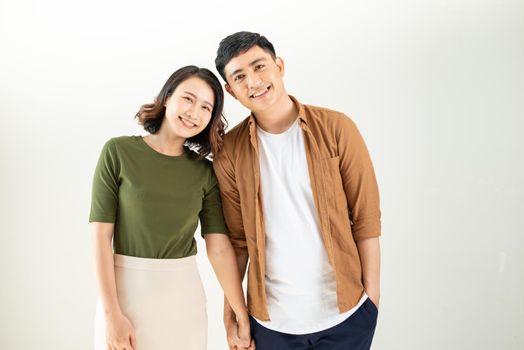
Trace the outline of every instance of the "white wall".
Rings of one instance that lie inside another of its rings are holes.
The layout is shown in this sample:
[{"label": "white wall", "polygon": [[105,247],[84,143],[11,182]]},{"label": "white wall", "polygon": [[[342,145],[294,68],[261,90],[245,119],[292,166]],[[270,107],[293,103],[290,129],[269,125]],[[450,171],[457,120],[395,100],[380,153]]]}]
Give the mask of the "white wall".
[{"label": "white wall", "polygon": [[[269,38],[285,61],[287,90],[303,102],[338,109],[352,116],[364,135],[375,164],[381,190],[383,217],[383,284],[380,316],[373,349],[524,349],[524,238],[520,216],[524,209],[524,65],[524,3],[520,1],[417,0],[335,1],[230,1],[182,2],[1,0],[0,7],[0,111],[2,131],[1,145],[0,200],[0,349],[90,349],[96,293],[91,262],[88,219],[91,177],[101,146],[109,137],[142,133],[132,118],[140,105],[153,99],[169,75],[181,65],[194,64],[211,67],[219,40],[238,30],[260,31]],[[221,322],[222,295],[207,262],[201,240],[199,262],[207,289],[210,326],[210,349],[226,349]],[[245,117],[247,112],[228,97],[225,112],[232,126]]]}]

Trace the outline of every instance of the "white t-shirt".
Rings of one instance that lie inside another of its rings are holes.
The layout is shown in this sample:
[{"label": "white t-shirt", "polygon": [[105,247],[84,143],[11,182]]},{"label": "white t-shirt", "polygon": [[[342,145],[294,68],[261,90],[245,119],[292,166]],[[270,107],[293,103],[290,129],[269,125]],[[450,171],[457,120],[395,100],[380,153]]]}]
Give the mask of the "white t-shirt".
[{"label": "white t-shirt", "polygon": [[335,274],[329,262],[321,236],[310,182],[303,133],[297,121],[288,130],[279,134],[271,134],[257,127],[261,181],[262,200],[266,238],[266,272],[265,279],[268,309],[270,321],[256,321],[267,328],[289,334],[306,334],[321,331],[339,324],[352,314],[368,298],[365,294],[354,308],[340,315],[337,302]]}]

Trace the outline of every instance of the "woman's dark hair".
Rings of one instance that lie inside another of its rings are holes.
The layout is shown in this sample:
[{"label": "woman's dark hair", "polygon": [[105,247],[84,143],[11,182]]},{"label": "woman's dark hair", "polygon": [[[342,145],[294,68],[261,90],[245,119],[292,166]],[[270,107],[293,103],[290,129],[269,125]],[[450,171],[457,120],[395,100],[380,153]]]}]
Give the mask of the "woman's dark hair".
[{"label": "woman's dark hair", "polygon": [[215,65],[217,70],[223,79],[227,82],[224,72],[224,68],[230,60],[242,53],[246,52],[254,46],[258,46],[268,53],[273,59],[277,58],[273,44],[265,37],[259,34],[245,31],[241,31],[228,36],[220,42],[215,61]]},{"label": "woman's dark hair", "polygon": [[227,122],[222,113],[224,104],[224,95],[222,87],[217,77],[208,69],[190,65],[181,68],[174,72],[166,82],[153,103],[142,105],[140,109],[135,116],[146,131],[152,134],[156,134],[160,128],[164,119],[166,110],[165,103],[175,90],[179,84],[188,79],[194,77],[198,77],[208,84],[213,91],[215,100],[210,121],[204,130],[198,134],[186,140],[186,145],[196,151],[197,155],[197,159],[203,159],[211,154],[216,155],[220,150],[222,146],[222,140],[227,126]]}]

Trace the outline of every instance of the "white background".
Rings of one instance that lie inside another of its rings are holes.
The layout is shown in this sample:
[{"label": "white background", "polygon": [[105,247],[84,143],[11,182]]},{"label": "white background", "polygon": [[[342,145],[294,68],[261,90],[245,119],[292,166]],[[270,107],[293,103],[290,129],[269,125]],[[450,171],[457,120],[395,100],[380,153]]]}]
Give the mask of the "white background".
[{"label": "white background", "polygon": [[[381,309],[373,349],[524,349],[524,246],[522,216],[524,205],[524,1],[468,0],[286,1],[163,1],[62,1],[0,0],[0,114],[1,118],[0,227],[0,349],[90,349],[96,297],[88,221],[91,178],[102,145],[109,137],[143,133],[132,118],[141,104],[151,101],[172,72],[186,63],[212,67],[219,40],[238,30],[257,31],[269,37],[286,64],[285,86],[302,102],[336,109],[351,115],[364,135],[373,158],[381,190],[383,219],[383,264]],[[209,349],[225,349],[221,312],[222,296],[199,239],[199,263],[208,295]],[[226,116],[234,126],[248,113],[231,98],[226,99]]]}]

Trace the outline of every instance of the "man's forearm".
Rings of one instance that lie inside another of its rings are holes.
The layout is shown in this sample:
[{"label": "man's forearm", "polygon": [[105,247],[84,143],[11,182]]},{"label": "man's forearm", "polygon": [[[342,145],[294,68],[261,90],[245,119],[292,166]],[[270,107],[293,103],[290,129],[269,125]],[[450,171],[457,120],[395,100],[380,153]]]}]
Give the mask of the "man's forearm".
[{"label": "man's forearm", "polygon": [[369,238],[357,241],[357,246],[360,258],[362,270],[362,279],[366,293],[378,307],[380,296],[380,264],[381,260],[380,253],[380,246],[379,237]]}]

